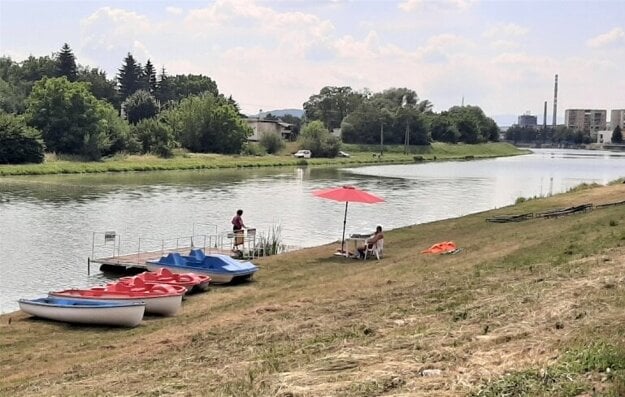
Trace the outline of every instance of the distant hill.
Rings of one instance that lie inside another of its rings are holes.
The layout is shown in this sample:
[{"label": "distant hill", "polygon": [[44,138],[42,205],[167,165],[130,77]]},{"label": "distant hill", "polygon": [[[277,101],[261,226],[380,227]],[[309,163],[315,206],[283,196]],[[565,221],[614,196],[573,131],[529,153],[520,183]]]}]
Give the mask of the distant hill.
[{"label": "distant hill", "polygon": [[[274,110],[264,111],[260,113],[261,118],[270,113],[275,116],[278,117],[282,117],[288,114],[300,118],[303,116],[304,112],[302,109],[276,109],[278,110]],[[260,115],[256,114],[251,116],[252,117],[257,117]]]}]

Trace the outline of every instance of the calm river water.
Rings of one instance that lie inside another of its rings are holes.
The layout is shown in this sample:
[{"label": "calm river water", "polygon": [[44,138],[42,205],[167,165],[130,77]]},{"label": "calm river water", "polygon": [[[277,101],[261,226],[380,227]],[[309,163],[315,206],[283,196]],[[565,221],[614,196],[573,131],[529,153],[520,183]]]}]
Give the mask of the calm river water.
[{"label": "calm river water", "polygon": [[230,220],[238,208],[244,209],[244,222],[262,233],[280,225],[284,243],[299,246],[311,246],[338,240],[341,236],[344,205],[314,197],[310,192],[317,189],[348,184],[355,185],[385,198],[384,204],[349,204],[347,234],[370,232],[380,223],[387,229],[464,215],[511,204],[519,197],[545,196],[565,191],[583,182],[606,183],[625,175],[625,153],[541,149],[529,155],[486,160],[400,165],[373,166],[339,169],[256,169],[213,171],[195,171],[0,178],[0,313],[16,310],[18,298],[39,296],[56,289],[89,286],[103,281],[104,277],[96,268],[87,276],[87,259],[92,253],[92,232],[115,231],[120,237],[124,248],[136,248],[138,239],[148,241],[227,231],[231,228]]}]

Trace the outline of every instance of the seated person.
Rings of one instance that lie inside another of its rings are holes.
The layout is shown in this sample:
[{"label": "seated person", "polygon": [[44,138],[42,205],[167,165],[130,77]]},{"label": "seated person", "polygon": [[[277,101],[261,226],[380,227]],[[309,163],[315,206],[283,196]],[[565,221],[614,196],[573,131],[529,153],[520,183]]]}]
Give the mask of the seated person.
[{"label": "seated person", "polygon": [[365,245],[357,249],[358,253],[358,258],[364,257],[365,251],[366,249],[370,249],[380,240],[384,238],[384,236],[382,230],[382,226],[378,225],[374,234],[369,237],[365,242]]}]

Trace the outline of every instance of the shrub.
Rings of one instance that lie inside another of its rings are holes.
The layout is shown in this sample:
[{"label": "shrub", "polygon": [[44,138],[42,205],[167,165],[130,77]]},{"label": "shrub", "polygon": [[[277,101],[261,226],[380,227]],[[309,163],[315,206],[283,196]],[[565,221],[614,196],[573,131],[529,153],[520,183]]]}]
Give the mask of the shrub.
[{"label": "shrub", "polygon": [[247,143],[243,146],[241,154],[245,155],[256,156],[262,156],[266,154],[265,149],[264,147],[259,144],[255,143]]},{"label": "shrub", "polygon": [[142,153],[153,153],[161,157],[167,158],[172,156],[173,152],[172,151],[176,144],[172,130],[168,125],[159,121],[152,119],[146,119],[141,121],[132,127],[132,134],[139,143]]},{"label": "shrub", "polygon": [[148,92],[144,90],[138,90],[127,98],[122,104],[122,108],[129,123],[135,124],[141,121],[141,120],[153,118],[159,113],[159,105],[155,98]]},{"label": "shrub", "polygon": [[0,113],[0,164],[42,163],[44,159],[44,146],[41,134],[38,130],[27,126],[21,118],[11,115]]},{"label": "shrub", "polygon": [[299,147],[302,149],[310,149],[314,157],[337,157],[341,143],[337,137],[330,134],[328,130],[324,127],[322,122],[318,121],[313,121],[304,127],[298,139]]},{"label": "shrub", "polygon": [[285,144],[282,138],[279,134],[275,133],[264,133],[261,137],[259,142],[265,149],[268,154],[274,154],[278,152],[284,148]]}]

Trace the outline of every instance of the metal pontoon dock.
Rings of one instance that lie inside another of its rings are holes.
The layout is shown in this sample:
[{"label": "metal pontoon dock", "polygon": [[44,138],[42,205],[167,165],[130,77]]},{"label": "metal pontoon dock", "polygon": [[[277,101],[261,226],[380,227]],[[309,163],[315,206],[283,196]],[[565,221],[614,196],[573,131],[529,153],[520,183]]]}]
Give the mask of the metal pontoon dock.
[{"label": "metal pontoon dock", "polygon": [[[172,252],[176,252],[186,255],[193,248],[201,248],[208,254],[219,254],[232,255],[233,240],[234,236],[231,232],[207,235],[197,235],[165,239],[139,238],[122,239],[121,235],[113,231],[93,232],[92,241],[92,250],[91,255],[88,259],[88,273],[93,262],[99,264],[101,270],[118,271],[127,271],[133,269],[139,270],[147,268],[146,261],[155,260]],[[256,242],[256,229],[248,229],[244,234],[243,243],[239,248],[244,257],[250,259],[263,254],[258,248]]]}]

